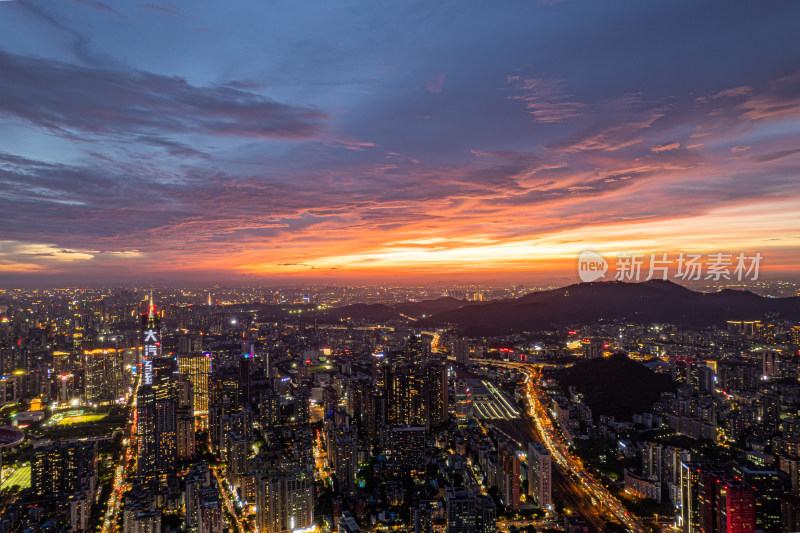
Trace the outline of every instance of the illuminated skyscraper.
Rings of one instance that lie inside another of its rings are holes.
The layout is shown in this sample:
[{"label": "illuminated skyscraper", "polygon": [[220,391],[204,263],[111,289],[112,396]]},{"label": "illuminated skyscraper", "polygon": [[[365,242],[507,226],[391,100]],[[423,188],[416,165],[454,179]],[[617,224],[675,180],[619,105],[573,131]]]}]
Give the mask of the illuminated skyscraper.
[{"label": "illuminated skyscraper", "polygon": [[456,417],[460,423],[472,418],[472,399],[471,392],[466,379],[462,377],[455,381],[455,405]]},{"label": "illuminated skyscraper", "polygon": [[434,527],[433,515],[435,502],[431,501],[422,501],[411,508],[411,528],[414,533],[433,533],[433,525]]},{"label": "illuminated skyscraper", "polygon": [[176,383],[176,387],[178,399],[178,408],[188,410],[193,416],[194,412],[194,386],[191,380],[189,380],[185,375],[179,375]]},{"label": "illuminated skyscraper", "polygon": [[215,373],[212,377],[209,383],[209,405],[216,405],[225,403],[225,401],[229,402],[229,410],[232,412],[238,411],[241,407],[241,401],[240,386],[237,375],[229,374],[228,373],[220,374]]},{"label": "illuminated skyscraper", "polygon": [[225,521],[223,517],[222,503],[219,497],[219,493],[217,489],[212,487],[207,487],[201,491],[201,496],[197,502],[198,524],[198,533],[223,533]]},{"label": "illuminated skyscraper", "polygon": [[208,416],[209,402],[209,383],[212,367],[211,358],[210,354],[187,354],[178,356],[178,364],[179,374],[186,377],[193,385],[193,407],[195,416],[204,418]]},{"label": "illuminated skyscraper", "polygon": [[358,469],[358,436],[353,427],[350,431],[339,427],[327,431],[328,451],[329,462],[335,475],[337,492],[344,494],[354,494],[356,487],[356,477]]},{"label": "illuminated skyscraper", "polygon": [[663,447],[660,443],[650,442],[645,445],[643,452],[643,465],[642,469],[644,477],[649,480],[662,481],[663,453]]},{"label": "illuminated skyscraper", "polygon": [[432,337],[427,334],[413,334],[407,338],[410,362],[415,371],[421,371],[425,363],[431,355],[431,343]]},{"label": "illuminated skyscraper", "polygon": [[[300,424],[307,424],[310,420],[310,399],[311,397],[310,392],[306,386],[300,386],[294,391],[295,405],[295,414],[296,422]],[[359,416],[361,412],[359,409]]]},{"label": "illuminated skyscraper", "polygon": [[159,357],[161,352],[160,331],[160,316],[156,312],[151,293],[150,299],[149,312],[141,315],[141,327],[142,349],[141,355],[142,371],[142,385],[148,385],[152,384],[153,369],[153,360]]},{"label": "illuminated skyscraper", "polygon": [[212,474],[206,462],[202,461],[195,463],[191,466],[185,479],[184,501],[185,517],[185,529],[191,531],[197,528],[199,516],[198,507],[202,494],[204,488],[212,487]]}]

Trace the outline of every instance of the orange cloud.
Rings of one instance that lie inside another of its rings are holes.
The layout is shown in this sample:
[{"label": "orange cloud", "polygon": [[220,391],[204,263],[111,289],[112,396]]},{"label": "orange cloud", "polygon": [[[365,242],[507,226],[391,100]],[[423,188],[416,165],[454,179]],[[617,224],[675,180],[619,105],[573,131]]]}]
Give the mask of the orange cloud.
[{"label": "orange cloud", "polygon": [[670,142],[664,144],[658,145],[651,148],[651,151],[656,152],[660,152],[678,149],[682,146],[679,142]]}]

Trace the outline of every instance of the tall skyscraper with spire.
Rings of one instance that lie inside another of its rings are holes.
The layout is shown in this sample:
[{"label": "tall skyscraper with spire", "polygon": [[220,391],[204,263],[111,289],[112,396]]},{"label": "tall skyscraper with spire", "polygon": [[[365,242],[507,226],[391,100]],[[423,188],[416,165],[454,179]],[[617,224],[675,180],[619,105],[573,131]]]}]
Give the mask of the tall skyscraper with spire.
[{"label": "tall skyscraper with spire", "polygon": [[164,484],[168,477],[175,472],[177,457],[177,408],[178,392],[173,377],[168,373],[153,373],[154,364],[161,354],[161,336],[160,325],[161,317],[156,311],[151,291],[148,313],[142,314],[142,374],[141,381],[137,394],[138,442],[138,455],[137,470],[139,477],[148,482],[158,481]]},{"label": "tall skyscraper with spire", "polygon": [[152,291],[151,290],[149,301],[148,313],[142,314],[141,321],[142,353],[141,351],[142,374],[142,385],[151,385],[153,373],[153,360],[160,356],[160,350],[161,346],[160,337],[160,316],[156,313],[154,304]]}]

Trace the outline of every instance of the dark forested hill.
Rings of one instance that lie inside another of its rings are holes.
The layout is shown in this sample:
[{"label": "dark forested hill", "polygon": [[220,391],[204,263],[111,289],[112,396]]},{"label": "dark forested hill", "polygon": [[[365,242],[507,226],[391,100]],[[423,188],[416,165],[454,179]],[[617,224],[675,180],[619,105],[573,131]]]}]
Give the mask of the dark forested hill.
[{"label": "dark forested hill", "polygon": [[661,392],[674,392],[676,386],[669,376],[654,373],[643,365],[630,359],[624,355],[618,354],[611,357],[582,361],[569,368],[556,372],[554,376],[565,391],[570,384],[583,394],[585,402],[591,407],[593,415],[610,415],[622,420],[630,420],[633,415],[649,411],[653,404],[659,400]]}]

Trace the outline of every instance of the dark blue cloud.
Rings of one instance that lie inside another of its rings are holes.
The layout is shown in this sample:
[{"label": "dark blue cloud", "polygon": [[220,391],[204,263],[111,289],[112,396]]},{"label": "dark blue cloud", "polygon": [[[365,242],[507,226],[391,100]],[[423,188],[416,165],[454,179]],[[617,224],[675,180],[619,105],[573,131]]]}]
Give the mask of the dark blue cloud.
[{"label": "dark blue cloud", "polygon": [[307,107],[297,107],[279,103],[259,95],[229,86],[196,87],[179,78],[162,76],[145,72],[123,72],[75,66],[42,59],[25,58],[0,51],[0,69],[4,73],[0,83],[0,116],[19,118],[36,127],[44,128],[56,134],[72,133],[105,136],[126,136],[132,134],[197,134],[201,135],[288,139],[300,139],[312,137],[320,130],[321,124],[327,117],[321,111]]}]

